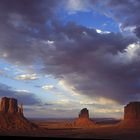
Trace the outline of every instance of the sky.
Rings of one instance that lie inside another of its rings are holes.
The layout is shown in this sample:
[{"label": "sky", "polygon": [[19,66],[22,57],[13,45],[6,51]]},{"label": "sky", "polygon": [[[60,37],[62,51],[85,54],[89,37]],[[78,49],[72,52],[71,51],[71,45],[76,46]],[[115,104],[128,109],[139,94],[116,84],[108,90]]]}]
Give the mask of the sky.
[{"label": "sky", "polygon": [[35,118],[76,118],[82,108],[88,108],[91,118],[98,117],[103,118],[108,117],[119,118],[123,118],[123,108],[128,102],[140,100],[140,14],[140,0],[75,0],[0,0],[0,97],[6,96],[18,99],[18,103],[23,104],[25,117]]}]

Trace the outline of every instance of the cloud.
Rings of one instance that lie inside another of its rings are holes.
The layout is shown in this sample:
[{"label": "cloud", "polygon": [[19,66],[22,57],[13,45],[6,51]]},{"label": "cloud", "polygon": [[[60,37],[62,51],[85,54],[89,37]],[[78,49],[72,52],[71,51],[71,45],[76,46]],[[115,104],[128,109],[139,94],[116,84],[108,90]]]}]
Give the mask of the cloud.
[{"label": "cloud", "polygon": [[47,108],[43,109],[45,108],[40,108],[34,107],[36,108],[29,108],[24,114],[27,116],[32,118],[34,116],[37,118],[69,118],[74,117],[74,118],[78,116],[78,114],[79,110],[77,109],[70,110],[66,109],[68,110],[63,109]]},{"label": "cloud", "polygon": [[96,28],[96,32],[102,34],[107,34],[111,32],[108,31],[104,31],[97,29]]},{"label": "cloud", "polygon": [[[10,5],[8,0],[1,0],[0,9],[0,14],[1,12],[0,19],[0,31],[1,29],[0,36],[0,56],[5,59],[7,59],[12,62],[13,63],[19,63],[23,64],[29,62],[31,65],[31,60],[32,62],[36,61],[36,57],[39,57],[39,51],[43,52],[44,51],[40,48],[38,49],[34,46],[33,42],[34,38],[46,38],[48,35],[49,26],[47,26],[47,22],[48,22],[55,19],[56,18],[54,14],[55,10],[54,10],[57,5],[59,5],[58,1],[56,0],[39,0],[41,1],[35,0],[29,0],[31,1],[25,0],[13,0],[11,4]],[[30,55],[31,50],[34,55]],[[24,57],[25,55],[27,56],[28,54],[28,57]],[[21,52],[18,51],[20,48]],[[16,59],[17,57],[18,55],[18,60]],[[14,49],[12,49],[13,47],[14,45]],[[16,56],[15,60],[14,56]],[[10,58],[14,58],[12,59],[10,60]]]},{"label": "cloud", "polygon": [[0,75],[3,75],[4,73],[4,71],[2,70],[0,70]]},{"label": "cloud", "polygon": [[[50,74],[65,81],[69,85],[73,87],[73,93],[77,93],[84,94],[91,97],[102,96],[123,103],[131,99],[131,95],[130,91],[128,84],[134,84],[131,78],[129,82],[130,73],[125,74],[126,71],[131,71],[132,67],[131,64],[122,65],[122,61],[118,63],[114,61],[118,58],[118,53],[124,53],[129,44],[135,42],[135,39],[126,37],[119,33],[115,33],[101,34],[96,32],[96,30],[77,25],[73,23],[69,23],[64,26],[56,25],[55,28],[54,33],[52,36],[52,40],[54,40],[53,48],[43,42],[45,41],[34,39],[34,47],[39,49],[43,49],[42,53],[35,51],[33,54],[31,49],[29,54],[25,52],[26,56],[22,59],[21,63],[25,60],[24,64],[29,65],[27,64],[33,63],[31,59],[28,59],[28,63],[26,63],[26,58],[30,57],[31,55],[37,59],[37,57],[39,54],[44,66],[42,72],[50,75]],[[20,76],[20,79],[26,79],[24,78],[30,79],[30,75],[26,76]],[[12,59],[19,60],[17,55],[14,55],[14,57],[9,57]],[[18,49],[18,53],[23,53],[23,50]],[[86,31],[86,35],[82,34]],[[135,94],[135,86],[134,88],[134,96]],[[122,98],[123,94],[126,98]],[[138,65],[135,66],[138,67]]]},{"label": "cloud", "polygon": [[47,90],[45,91],[51,90],[55,88],[53,85],[46,85],[42,86],[42,89]]},{"label": "cloud", "polygon": [[37,74],[35,73],[31,74],[24,74],[16,76],[16,78],[14,79],[21,80],[34,80],[38,79]]},{"label": "cloud", "polygon": [[56,104],[60,104],[64,105],[69,104],[70,100],[69,102],[69,99],[62,99],[58,101],[56,101]]},{"label": "cloud", "polygon": [[12,90],[12,88],[6,85],[2,84],[0,84],[0,96],[1,98],[6,96],[8,97],[12,97],[17,99],[19,103],[23,103],[23,105],[36,105],[41,104],[40,98],[39,100],[34,94],[29,92],[25,90],[16,90],[18,91]]},{"label": "cloud", "polygon": [[[59,40],[55,40],[56,46],[57,46],[55,50],[49,52],[48,55],[50,55],[49,59],[44,58],[46,67],[43,69],[46,73],[55,75],[55,76],[63,79],[67,84],[68,82],[69,87],[73,86],[73,90],[89,96],[92,97],[101,96],[115,100],[122,103],[132,99],[130,87],[129,85],[133,85],[137,80],[137,76],[131,81],[130,75],[132,78],[134,73],[131,72],[133,64],[134,69],[139,69],[137,65],[134,64],[139,61],[136,53],[133,54],[136,59],[132,59],[130,64],[128,63],[130,56],[130,52],[133,53],[132,51],[133,50],[129,51],[132,46],[136,46],[133,48],[138,48],[139,44],[135,44],[129,45],[135,41],[135,40],[124,36],[119,33],[98,34],[94,29],[90,29],[70,23],[64,27],[58,27],[57,30],[60,34],[62,33],[66,35],[61,38],[67,36],[67,39]],[[138,87],[136,92],[136,88],[134,85],[133,89],[133,98],[139,91]],[[85,36],[83,36],[83,30],[88,34]],[[121,61],[120,56],[125,56]],[[121,98],[123,94],[126,98]],[[126,60],[126,63],[121,63]]]},{"label": "cloud", "polygon": [[85,105],[111,105],[116,104],[118,103],[113,100],[107,98],[101,97],[100,98],[90,99],[86,99],[86,97],[84,101],[80,101],[80,104]]},{"label": "cloud", "polygon": [[113,110],[109,109],[101,109],[99,110],[95,110],[95,112],[104,114],[105,112],[105,114],[114,113],[119,113],[124,111],[121,109],[111,109]]},{"label": "cloud", "polygon": [[[139,37],[139,33],[140,19],[139,13],[140,5],[140,1],[138,0],[121,0],[113,1],[115,0],[110,0],[103,2],[102,2],[99,0],[88,0],[89,4],[92,8],[90,8],[99,11],[104,14],[108,16],[113,18],[114,19],[119,23],[121,23],[121,29],[124,30],[130,28],[135,28],[135,31],[132,32],[136,33],[137,37]],[[98,5],[98,7],[95,6]],[[131,29],[130,31],[132,31]]]},{"label": "cloud", "polygon": [[140,39],[140,26],[137,26],[137,28],[135,28],[134,32]]},{"label": "cloud", "polygon": [[[55,6],[57,1],[55,0],[46,0],[48,1],[43,0],[37,1],[39,0],[29,0],[31,1],[25,0],[20,1],[18,0],[13,0],[13,1],[10,5],[8,0],[1,0],[1,7],[0,7],[2,11],[6,11],[5,12],[3,16],[5,15],[6,16],[2,18],[7,18],[6,15],[7,14],[12,15],[14,14],[18,17],[13,17],[18,19],[22,18],[21,17],[27,20],[32,23],[35,22],[34,24],[39,23],[44,23],[44,22],[46,19],[46,17],[51,17],[49,16],[53,14],[53,9]],[[41,15],[42,15],[42,17],[38,16]],[[34,16],[35,15],[37,16]]]},{"label": "cloud", "polygon": [[15,90],[18,92],[31,93],[27,90]]},{"label": "cloud", "polygon": [[135,43],[128,45],[126,49],[125,48],[124,52],[119,52],[118,55],[114,56],[114,59],[113,59],[117,64],[117,62],[120,63],[121,62],[125,64],[130,64],[134,62],[135,61],[139,61],[140,46],[140,44],[138,43]]},{"label": "cloud", "polygon": [[[99,33],[94,29],[93,29],[78,25],[72,22],[62,25],[56,17],[54,13],[57,12],[58,1],[36,1],[29,1],[25,0],[21,1],[16,0],[11,4],[6,0],[1,1],[0,13],[4,13],[0,18],[0,52],[1,52],[0,56],[4,59],[14,64],[29,66],[30,65],[42,64],[41,70],[39,71],[48,75],[53,75],[54,77],[64,81],[62,85],[69,85],[72,89],[73,93],[78,93],[91,97],[89,98],[104,97],[116,101],[123,104],[131,100],[135,100],[139,99],[140,89],[139,76],[140,78],[139,68],[140,70],[139,47],[138,39],[133,36],[126,36],[121,33]],[[109,1],[111,0],[101,3],[102,8],[101,12],[105,13],[105,11],[110,9],[114,11],[108,14],[117,21],[122,23],[122,28],[131,27],[136,26],[135,33],[139,35],[139,6],[139,1],[135,0],[133,4],[131,1],[119,3],[121,2]],[[33,80],[37,78],[36,75],[30,75],[21,75],[17,76],[17,79],[24,80]],[[79,8],[76,4],[75,8]],[[100,1],[93,1],[95,3]],[[123,17],[127,17],[124,20]]]},{"label": "cloud", "polygon": [[81,0],[75,0],[77,1],[73,0],[69,0],[65,3],[66,7],[65,7],[69,14],[73,14],[79,11],[88,11],[87,6],[88,6],[88,2],[86,0],[82,0],[82,3]]}]

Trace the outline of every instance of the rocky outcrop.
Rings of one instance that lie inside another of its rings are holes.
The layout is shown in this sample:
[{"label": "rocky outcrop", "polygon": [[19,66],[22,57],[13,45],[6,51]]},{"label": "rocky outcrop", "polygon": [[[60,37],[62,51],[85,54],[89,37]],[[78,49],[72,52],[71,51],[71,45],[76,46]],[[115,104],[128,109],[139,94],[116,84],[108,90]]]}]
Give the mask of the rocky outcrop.
[{"label": "rocky outcrop", "polygon": [[20,108],[18,105],[18,114],[22,116],[23,116],[23,105],[21,103]]},{"label": "rocky outcrop", "polygon": [[7,113],[11,113],[23,115],[23,106],[21,105],[22,106],[18,106],[18,103],[16,99],[12,98],[3,97],[1,100],[0,107],[0,112]]},{"label": "rocky outcrop", "polygon": [[130,102],[129,104],[124,107],[124,120],[133,120],[131,121],[136,120],[140,120],[140,102]]},{"label": "rocky outcrop", "polygon": [[18,111],[18,107],[17,100],[13,98],[10,98],[9,101],[9,105],[8,112],[11,113],[17,113]]},{"label": "rocky outcrop", "polygon": [[85,108],[81,110],[79,114],[79,118],[89,118],[89,113],[87,109],[88,108]]},{"label": "rocky outcrop", "polygon": [[118,124],[118,128],[119,127],[123,129],[125,128],[126,129],[131,129],[129,128],[135,129],[140,128],[140,102],[131,102],[125,106],[124,109],[124,117],[122,121]]},{"label": "rocky outcrop", "polygon": [[5,97],[4,96],[1,100],[0,107],[0,111],[4,113],[8,112],[9,106],[9,98]]},{"label": "rocky outcrop", "polygon": [[0,107],[0,131],[1,129],[8,130],[20,130],[18,129],[26,131],[31,130],[37,130],[38,126],[32,123],[25,118],[23,114],[23,108],[22,103],[19,107],[18,105],[18,101],[16,99],[12,98],[3,97],[1,100]]},{"label": "rocky outcrop", "polygon": [[95,126],[95,123],[89,119],[89,112],[87,108],[85,108],[81,110],[79,114],[79,118],[75,119],[73,123],[74,127],[87,128],[91,128]]}]

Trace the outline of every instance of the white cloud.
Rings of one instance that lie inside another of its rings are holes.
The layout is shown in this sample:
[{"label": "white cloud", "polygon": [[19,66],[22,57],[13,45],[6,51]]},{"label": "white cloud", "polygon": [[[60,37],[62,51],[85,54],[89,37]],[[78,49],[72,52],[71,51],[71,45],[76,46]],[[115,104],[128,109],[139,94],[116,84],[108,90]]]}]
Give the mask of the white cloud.
[{"label": "white cloud", "polygon": [[24,74],[16,76],[16,78],[14,79],[21,80],[34,80],[38,79],[37,74],[35,73],[31,74]]},{"label": "white cloud", "polygon": [[50,45],[54,44],[54,41],[49,40],[46,42]]},{"label": "white cloud", "polygon": [[50,40],[42,40],[41,43],[48,45],[53,45],[54,43],[54,41]]},{"label": "white cloud", "polygon": [[15,91],[19,92],[30,93],[28,90],[21,89],[20,91],[20,89]]},{"label": "white cloud", "polygon": [[111,57],[115,57],[111,60],[117,63],[120,63],[121,62],[125,64],[131,63],[132,61],[136,60],[136,61],[140,59],[139,57],[140,51],[140,43],[138,43],[140,42],[128,45],[126,49],[122,52],[120,52],[116,55],[115,55]]},{"label": "white cloud", "polygon": [[18,89],[20,90],[14,90],[16,91],[15,94],[16,95],[27,95],[31,93],[30,91],[22,89]]},{"label": "white cloud", "polygon": [[[136,28],[136,26],[127,26],[129,27],[121,28],[122,33],[123,31],[128,32],[134,32],[134,31]],[[122,25],[121,23],[120,26]]]},{"label": "white cloud", "polygon": [[98,109],[94,108],[94,112],[99,113],[106,113],[104,114],[111,113],[118,113],[123,112],[123,109],[113,109],[115,108],[111,109],[103,109],[105,108]]},{"label": "white cloud", "polygon": [[67,84],[65,80],[59,80],[58,85],[59,86],[73,95],[77,96],[80,95],[76,90],[75,92],[75,88],[71,85],[68,84],[68,82]]},{"label": "white cloud", "polygon": [[92,104],[99,105],[112,105],[117,104],[117,102],[113,100],[102,97],[93,99],[91,99],[87,97],[85,97],[84,100],[80,101],[80,104],[83,105],[94,105]]},{"label": "white cloud", "polygon": [[103,31],[99,29],[96,29],[96,32],[102,34],[107,34],[111,32],[108,31]]},{"label": "white cloud", "polygon": [[54,86],[52,85],[46,85],[42,86],[42,89],[46,90],[46,91],[54,89]]},{"label": "white cloud", "polygon": [[0,57],[5,58],[9,57],[8,56],[8,53],[4,53],[0,52]]},{"label": "white cloud", "polygon": [[68,10],[69,14],[73,14],[77,12],[78,11],[89,11],[89,8],[88,7],[90,6],[88,2],[85,0],[80,1],[82,0],[68,0],[67,3],[66,9]]},{"label": "white cloud", "polygon": [[56,104],[63,104],[61,105],[69,104],[70,103],[69,99],[62,99],[58,101],[56,101]]},{"label": "white cloud", "polygon": [[87,32],[85,31],[81,32],[83,33],[83,35],[87,36]]},{"label": "white cloud", "polygon": [[138,53],[137,55],[137,52],[140,51],[140,44],[130,44],[126,49],[126,54],[129,59],[133,59],[131,58],[137,57]]}]

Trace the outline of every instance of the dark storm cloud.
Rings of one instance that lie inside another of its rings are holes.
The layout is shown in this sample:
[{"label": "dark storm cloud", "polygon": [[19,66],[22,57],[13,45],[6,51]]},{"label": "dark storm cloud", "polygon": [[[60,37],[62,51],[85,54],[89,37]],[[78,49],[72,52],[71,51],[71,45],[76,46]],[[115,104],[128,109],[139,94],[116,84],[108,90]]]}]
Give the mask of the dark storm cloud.
[{"label": "dark storm cloud", "polygon": [[23,105],[34,105],[42,103],[41,102],[34,94],[25,92],[23,91],[15,91],[11,89],[12,88],[8,86],[3,84],[0,84],[0,96],[1,98],[6,96],[7,97],[12,97],[17,99],[19,103],[23,103]]},{"label": "dark storm cloud", "polygon": [[[91,97],[102,97],[110,98],[119,102],[124,103],[130,100],[139,99],[140,89],[139,81],[140,77],[140,60],[139,56],[140,52],[140,48],[139,44],[134,44],[137,40],[131,36],[126,37],[120,33],[97,33],[95,29],[93,29],[78,25],[72,22],[65,25],[61,25],[56,18],[54,13],[58,4],[57,1],[38,1],[16,0],[11,5],[6,1],[1,1],[0,16],[0,56],[9,61],[14,62],[20,62],[20,64],[28,65],[33,64],[37,61],[41,61],[44,66],[42,72],[53,75],[57,78],[63,79],[69,84],[73,86],[76,91]],[[135,14],[138,16],[136,20],[140,19],[137,13],[137,7],[134,15],[127,11],[127,6],[131,6],[128,2],[127,4],[117,2],[115,5],[113,1],[108,1],[103,3],[103,5],[115,10],[112,14],[116,19],[121,20],[124,27],[130,26],[130,25],[138,27],[138,23],[135,19]],[[50,33],[46,22],[51,21],[52,28]],[[27,102],[33,100],[33,96],[28,96]],[[9,95],[10,88],[2,93]],[[135,33],[139,36],[139,32],[136,27]],[[129,7],[131,10],[135,11],[134,9],[135,5],[132,4],[132,9]],[[23,97],[25,102],[26,96]],[[123,22],[124,15],[126,17]],[[133,46],[128,45],[133,43]]]},{"label": "dark storm cloud", "polygon": [[30,21],[33,25],[39,23],[45,24],[44,23],[47,19],[48,18],[53,15],[54,9],[52,8],[54,8],[57,2],[56,0],[25,0],[11,0],[13,1],[5,0],[1,0],[0,3],[1,14],[0,14],[3,19],[9,18],[10,14],[18,14],[20,15],[28,21]]},{"label": "dark storm cloud", "polygon": [[137,36],[138,37],[140,38],[140,24],[134,31],[134,32]]},{"label": "dark storm cloud", "polygon": [[[121,0],[123,1],[114,2],[116,1],[111,1],[110,0],[109,5],[112,9],[113,10],[115,10],[115,16],[118,20],[119,18],[121,22],[122,20],[122,28],[134,26],[137,29],[134,29],[138,32],[140,31],[138,29],[140,25],[140,15],[139,17],[140,9],[140,1],[138,0]],[[136,33],[137,36],[139,34],[137,33]]]},{"label": "dark storm cloud", "polygon": [[[63,27],[57,27],[56,32],[59,32],[59,40],[55,40],[55,49],[49,50],[48,48],[48,52],[44,58],[45,67],[44,71],[49,74],[52,74],[58,77],[65,79],[69,84],[73,85],[76,91],[79,91],[84,94],[92,97],[98,96],[102,96],[116,100],[123,103],[129,100],[137,98],[139,93],[140,89],[138,85],[139,76],[139,69],[140,67],[139,62],[139,58],[129,61],[127,57],[129,56],[127,49],[128,45],[136,41],[134,39],[125,37],[119,33],[117,34],[113,33],[103,34],[99,34],[93,29],[89,29],[82,26],[78,26],[72,23],[71,23]],[[45,57],[49,55],[51,57]]]},{"label": "dark storm cloud", "polygon": [[[26,0],[11,0],[13,1],[5,0],[1,0],[0,3],[0,47],[0,56],[2,52],[3,53],[6,53],[8,57],[7,58],[14,58],[10,61],[19,61],[23,63],[26,62],[26,63],[30,62],[27,60],[30,60],[35,61],[35,57],[32,55],[30,55],[30,51],[34,53],[39,52],[35,55],[39,56],[39,53],[43,51],[42,50],[41,48],[36,48],[32,42],[33,42],[34,38],[47,38],[49,30],[48,28],[49,28],[46,23],[51,20],[55,20],[54,12],[56,12],[55,8],[57,1],[55,0]],[[24,57],[24,53],[25,55],[26,53],[28,57]]]}]

